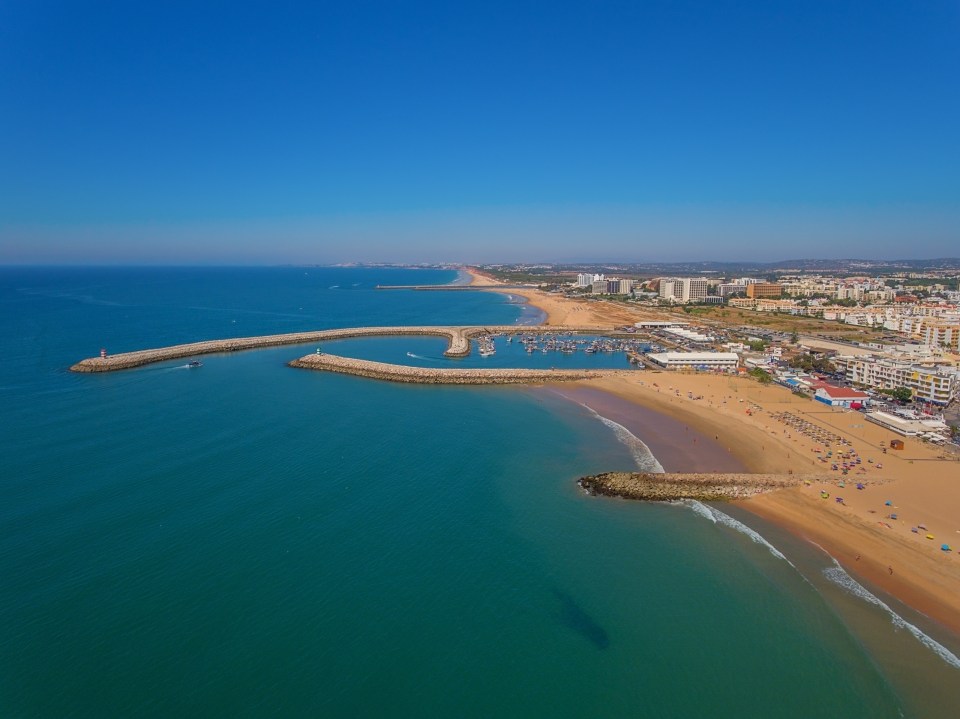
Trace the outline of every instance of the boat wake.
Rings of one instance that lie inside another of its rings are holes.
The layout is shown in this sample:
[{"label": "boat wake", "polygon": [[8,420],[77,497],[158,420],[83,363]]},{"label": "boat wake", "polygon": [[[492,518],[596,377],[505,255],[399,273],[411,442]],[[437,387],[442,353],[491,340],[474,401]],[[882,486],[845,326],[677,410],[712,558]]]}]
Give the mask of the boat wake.
[{"label": "boat wake", "polygon": [[411,358],[417,359],[434,362],[444,361],[443,360],[436,358],[419,355],[408,351],[406,355]]},{"label": "boat wake", "polygon": [[826,578],[851,594],[879,608],[888,613],[894,626],[900,629],[905,629],[923,645],[932,651],[952,667],[960,669],[960,658],[914,625],[906,621],[885,603],[860,584],[844,570],[836,560],[831,557],[834,566],[823,569],[823,573]]},{"label": "boat wake", "polygon": [[680,504],[689,508],[696,514],[716,524],[721,524],[745,535],[754,542],[763,546],[774,556],[785,561],[792,566],[794,566],[781,552],[760,534],[746,525],[721,511],[696,500],[680,500]]},{"label": "boat wake", "polygon": [[620,424],[601,415],[584,403],[579,403],[595,417],[612,430],[617,439],[629,449],[636,465],[640,471],[651,473],[663,473],[665,470],[645,443]]}]

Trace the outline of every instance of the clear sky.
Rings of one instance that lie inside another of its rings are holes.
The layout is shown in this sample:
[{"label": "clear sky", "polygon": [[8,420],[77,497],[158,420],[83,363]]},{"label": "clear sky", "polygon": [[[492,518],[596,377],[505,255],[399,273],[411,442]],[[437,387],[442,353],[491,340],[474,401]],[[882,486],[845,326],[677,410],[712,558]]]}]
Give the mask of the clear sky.
[{"label": "clear sky", "polygon": [[770,260],[803,257],[923,258],[960,255],[960,2],[953,0],[586,1],[286,2],[63,2],[7,0],[0,2],[0,263],[254,263],[372,261]]}]

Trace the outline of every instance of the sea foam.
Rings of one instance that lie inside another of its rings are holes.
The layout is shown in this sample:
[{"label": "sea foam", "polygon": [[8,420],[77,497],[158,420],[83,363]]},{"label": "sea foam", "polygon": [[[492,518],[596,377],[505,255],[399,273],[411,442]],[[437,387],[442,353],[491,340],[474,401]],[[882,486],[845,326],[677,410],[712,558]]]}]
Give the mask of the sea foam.
[{"label": "sea foam", "polygon": [[745,535],[754,542],[763,546],[774,556],[785,561],[793,566],[791,562],[774,546],[760,534],[751,528],[739,521],[717,509],[704,504],[696,500],[681,500],[680,504],[684,505],[700,516],[716,524],[721,524]]},{"label": "sea foam", "polygon": [[595,417],[612,430],[617,439],[629,449],[636,465],[640,471],[651,473],[662,473],[666,471],[645,443],[634,435],[622,425],[601,415],[587,405],[579,403]]},{"label": "sea foam", "polygon": [[885,603],[860,584],[844,570],[836,560],[831,557],[834,566],[825,568],[823,572],[826,578],[846,591],[868,603],[876,606],[888,613],[895,627],[906,630],[918,640],[924,646],[932,651],[952,667],[960,669],[960,659],[955,654],[915,626],[904,619]]}]

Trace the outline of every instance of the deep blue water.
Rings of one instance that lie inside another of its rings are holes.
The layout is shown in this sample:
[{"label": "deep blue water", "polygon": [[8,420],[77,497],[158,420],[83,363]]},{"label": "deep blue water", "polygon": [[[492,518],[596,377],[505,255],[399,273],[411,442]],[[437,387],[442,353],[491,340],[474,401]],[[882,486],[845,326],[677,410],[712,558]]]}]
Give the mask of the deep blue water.
[{"label": "deep blue water", "polygon": [[[873,648],[917,644],[881,619],[859,628],[792,566],[746,536],[683,507],[608,501],[582,496],[573,480],[583,474],[635,466],[630,448],[585,409],[548,393],[519,388],[407,386],[287,368],[285,362],[312,348],[288,347],[205,357],[202,369],[190,370],[175,362],[104,375],[72,375],[68,365],[105,347],[114,352],[215,338],[362,325],[511,324],[531,314],[503,296],[478,292],[382,292],[374,285],[451,282],[455,272],[358,268],[158,269],[0,269],[2,497],[0,505],[0,717],[190,716],[684,716],[875,717],[929,714],[922,693]],[[443,340],[401,338],[335,343],[379,358],[442,354]],[[911,657],[935,683],[956,671],[921,647]]]}]

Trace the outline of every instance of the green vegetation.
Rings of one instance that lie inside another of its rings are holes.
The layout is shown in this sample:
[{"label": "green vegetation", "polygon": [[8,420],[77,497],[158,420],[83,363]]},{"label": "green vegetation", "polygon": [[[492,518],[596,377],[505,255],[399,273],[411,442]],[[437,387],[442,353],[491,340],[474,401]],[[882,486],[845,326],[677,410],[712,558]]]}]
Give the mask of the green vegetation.
[{"label": "green vegetation", "polygon": [[772,377],[769,372],[768,372],[758,367],[749,369],[748,374],[754,378],[762,384],[768,384],[772,382]]},{"label": "green vegetation", "polygon": [[832,373],[836,372],[836,367],[827,359],[823,357],[817,358],[808,353],[804,353],[791,358],[788,362],[789,366],[808,372],[814,371],[824,373]]},{"label": "green vegetation", "polygon": [[522,271],[514,271],[497,269],[483,268],[484,272],[504,282],[511,284],[533,284],[566,285],[577,278],[566,275],[560,275],[550,272],[538,272],[534,270]]},{"label": "green vegetation", "polygon": [[909,402],[912,396],[912,390],[907,387],[898,387],[889,391],[890,396],[894,399],[902,403]]},{"label": "green vegetation", "polygon": [[767,348],[767,344],[762,340],[757,340],[748,342],[747,345],[752,351],[758,352],[762,352]]}]

